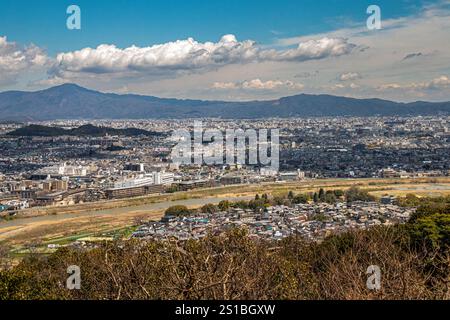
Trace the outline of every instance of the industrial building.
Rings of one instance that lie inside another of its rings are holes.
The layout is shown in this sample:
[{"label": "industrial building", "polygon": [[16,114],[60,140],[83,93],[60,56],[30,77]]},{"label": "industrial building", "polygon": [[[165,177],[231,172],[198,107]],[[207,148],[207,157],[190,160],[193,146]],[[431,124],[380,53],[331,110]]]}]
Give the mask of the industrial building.
[{"label": "industrial building", "polygon": [[152,185],[147,185],[134,187],[116,188],[109,189],[105,190],[106,197],[109,199],[114,199],[141,196],[148,194],[157,193],[161,193],[165,190],[163,185],[154,185],[150,184]]},{"label": "industrial building", "polygon": [[164,191],[164,187],[170,185],[174,182],[174,174],[167,172],[154,172],[152,173],[144,174],[132,179],[124,180],[112,183],[105,191],[106,197],[110,199],[115,198],[121,198],[137,196],[141,196],[146,194],[155,193],[159,193]]}]

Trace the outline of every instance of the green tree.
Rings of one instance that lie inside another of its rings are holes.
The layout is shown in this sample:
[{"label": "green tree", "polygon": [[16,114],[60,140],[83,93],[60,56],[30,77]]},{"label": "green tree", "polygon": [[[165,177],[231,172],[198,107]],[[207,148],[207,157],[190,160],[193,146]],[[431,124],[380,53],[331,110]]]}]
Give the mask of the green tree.
[{"label": "green tree", "polygon": [[323,188],[320,188],[319,192],[318,197],[320,201],[321,202],[325,202],[325,192]]},{"label": "green tree", "polygon": [[242,201],[238,201],[233,204],[233,207],[243,209],[248,209],[249,207],[249,203],[247,201],[241,200]]},{"label": "green tree", "polygon": [[347,190],[345,194],[345,195],[347,202],[361,201],[368,202],[375,201],[375,197],[371,195],[366,191],[359,188],[355,186],[353,186]]},{"label": "green tree", "polygon": [[332,204],[336,203],[337,199],[335,193],[332,191],[327,191],[325,195],[325,202],[326,202],[330,204]]},{"label": "green tree", "polygon": [[418,197],[414,194],[407,194],[405,197],[396,199],[399,206],[408,207],[416,207],[422,204],[423,199],[422,199]]},{"label": "green tree", "polygon": [[180,216],[189,215],[191,214],[191,210],[189,210],[186,206],[182,205],[174,205],[176,206],[172,206],[167,209],[166,208],[165,215],[168,216]]},{"label": "green tree", "polygon": [[310,199],[308,195],[306,194],[299,194],[294,197],[293,202],[295,204],[304,204],[308,203],[309,199]]},{"label": "green tree", "polygon": [[213,214],[217,212],[218,212],[218,207],[216,205],[209,203],[210,204],[206,204],[200,208],[202,213]]},{"label": "green tree", "polygon": [[339,189],[337,189],[333,191],[336,197],[339,198],[343,197],[344,195],[344,194],[343,190]]},{"label": "green tree", "polygon": [[435,249],[439,249],[447,252],[450,248],[450,215],[437,213],[429,216],[419,218],[413,223],[411,231],[412,237],[416,243],[424,243],[428,246]]},{"label": "green tree", "polygon": [[229,209],[231,205],[230,201],[226,200],[223,200],[219,202],[218,207],[220,211],[225,211],[229,210]]},{"label": "green tree", "polygon": [[275,196],[274,195],[273,200],[274,205],[283,205],[285,200],[282,196]]},{"label": "green tree", "polygon": [[258,213],[264,211],[265,207],[265,203],[263,199],[258,199],[260,200],[253,200],[249,201],[248,206],[251,209]]},{"label": "green tree", "polygon": [[288,199],[292,200],[293,198],[294,200],[294,196],[295,196],[293,192],[294,191],[289,191],[288,195]]},{"label": "green tree", "polygon": [[419,206],[415,212],[413,212],[409,220],[409,222],[413,223],[417,221],[419,219],[434,215],[435,214],[445,214],[450,215],[450,203],[440,202],[439,203],[437,199],[434,201],[430,201],[426,199],[424,199],[422,204]]}]

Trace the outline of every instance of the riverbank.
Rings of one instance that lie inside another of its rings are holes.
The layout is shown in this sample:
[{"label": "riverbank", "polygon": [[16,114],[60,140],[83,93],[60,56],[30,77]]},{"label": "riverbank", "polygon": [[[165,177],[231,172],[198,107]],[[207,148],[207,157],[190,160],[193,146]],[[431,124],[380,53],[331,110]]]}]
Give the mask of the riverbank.
[{"label": "riverbank", "polygon": [[6,221],[0,221],[0,242],[4,242],[14,245],[21,245],[80,235],[102,233],[134,225],[138,219],[158,220],[167,208],[174,205],[185,205],[191,208],[197,208],[207,203],[218,203],[223,200],[235,201],[252,199],[255,195],[265,193],[273,195],[286,193],[292,190],[296,193],[316,191],[321,187],[328,190],[339,189],[344,190],[355,185],[378,197],[387,194],[401,196],[411,193],[421,196],[436,196],[450,194],[450,178],[443,177],[441,178],[402,179],[338,179],[310,180],[286,183],[271,183],[247,185],[238,185],[205,189],[199,189],[171,194],[155,195],[144,197],[82,204],[74,206],[41,208],[24,210],[14,219]]}]

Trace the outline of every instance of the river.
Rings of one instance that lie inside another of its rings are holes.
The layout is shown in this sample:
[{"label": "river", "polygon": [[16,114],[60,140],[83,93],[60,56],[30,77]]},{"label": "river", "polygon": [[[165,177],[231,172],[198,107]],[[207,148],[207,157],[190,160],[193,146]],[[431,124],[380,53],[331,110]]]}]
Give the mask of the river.
[{"label": "river", "polygon": [[204,198],[170,201],[134,206],[123,207],[101,210],[89,211],[78,213],[69,213],[58,215],[49,215],[33,217],[28,218],[24,217],[0,222],[0,234],[3,234],[2,229],[6,229],[12,227],[24,226],[38,222],[38,223],[47,222],[62,221],[67,219],[83,217],[93,217],[118,214],[118,215],[130,212],[138,212],[147,213],[150,211],[157,211],[164,210],[175,205],[184,205],[189,207],[194,206],[201,206],[208,203],[218,204],[222,200],[236,201],[243,200],[250,200],[254,197],[218,197],[214,198]]}]

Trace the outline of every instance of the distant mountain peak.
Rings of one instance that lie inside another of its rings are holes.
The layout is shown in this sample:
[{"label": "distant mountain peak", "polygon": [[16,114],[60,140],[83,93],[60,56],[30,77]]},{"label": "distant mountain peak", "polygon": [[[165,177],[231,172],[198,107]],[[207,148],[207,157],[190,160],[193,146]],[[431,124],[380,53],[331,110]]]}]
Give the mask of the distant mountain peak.
[{"label": "distant mountain peak", "polygon": [[98,92],[78,85],[74,83],[65,83],[60,85],[52,87],[41,91],[51,91],[55,92],[59,91],[66,92],[74,91],[83,92]]},{"label": "distant mountain peak", "polygon": [[86,88],[79,85],[75,83],[65,83],[63,84],[62,84],[58,86],[52,87],[55,88],[72,88],[77,89],[90,90]]}]

